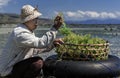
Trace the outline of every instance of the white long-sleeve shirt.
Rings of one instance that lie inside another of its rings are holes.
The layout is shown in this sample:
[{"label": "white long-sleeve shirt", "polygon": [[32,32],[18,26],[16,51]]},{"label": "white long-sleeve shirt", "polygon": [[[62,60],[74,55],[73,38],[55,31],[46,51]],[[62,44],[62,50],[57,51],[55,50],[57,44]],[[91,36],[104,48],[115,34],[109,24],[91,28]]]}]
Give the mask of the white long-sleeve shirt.
[{"label": "white long-sleeve shirt", "polygon": [[54,28],[47,32],[46,32],[45,36],[44,34],[41,38],[35,36],[33,32],[29,31],[25,25],[21,24],[19,25],[15,28],[14,29],[11,34],[9,38],[8,37],[8,41],[0,56],[0,74],[1,76],[5,76],[9,74],[10,74],[14,64],[24,59],[31,57],[33,53],[33,48],[43,48],[47,47],[51,45],[53,41],[56,37],[57,32]]}]

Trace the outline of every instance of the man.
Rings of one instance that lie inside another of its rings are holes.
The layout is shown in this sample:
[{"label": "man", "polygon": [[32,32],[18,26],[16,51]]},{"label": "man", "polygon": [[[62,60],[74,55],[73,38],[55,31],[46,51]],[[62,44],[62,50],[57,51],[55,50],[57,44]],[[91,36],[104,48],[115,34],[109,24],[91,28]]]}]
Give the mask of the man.
[{"label": "man", "polygon": [[43,62],[42,58],[38,57],[32,57],[34,53],[33,52],[34,48],[40,48],[38,49],[47,48],[53,45],[53,41],[56,44],[62,43],[62,40],[58,39],[54,39],[56,38],[57,31],[62,24],[62,18],[59,16],[58,16],[55,18],[53,27],[44,35],[40,38],[35,36],[33,30],[36,29],[38,22],[38,18],[41,14],[41,13],[37,11],[38,10],[30,5],[24,5],[21,10],[21,15],[22,23],[20,24],[15,28],[13,30],[3,51],[0,56],[0,74],[2,77],[19,78],[36,78],[40,72],[40,71],[43,66]]}]

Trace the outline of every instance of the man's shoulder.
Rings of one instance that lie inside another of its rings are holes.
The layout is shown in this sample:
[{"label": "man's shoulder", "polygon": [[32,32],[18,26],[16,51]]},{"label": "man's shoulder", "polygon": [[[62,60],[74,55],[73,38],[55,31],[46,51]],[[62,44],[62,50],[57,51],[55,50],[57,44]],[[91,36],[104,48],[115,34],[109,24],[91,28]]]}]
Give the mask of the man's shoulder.
[{"label": "man's shoulder", "polygon": [[21,24],[19,24],[15,29],[14,27],[14,32],[30,32],[27,28],[27,27]]}]

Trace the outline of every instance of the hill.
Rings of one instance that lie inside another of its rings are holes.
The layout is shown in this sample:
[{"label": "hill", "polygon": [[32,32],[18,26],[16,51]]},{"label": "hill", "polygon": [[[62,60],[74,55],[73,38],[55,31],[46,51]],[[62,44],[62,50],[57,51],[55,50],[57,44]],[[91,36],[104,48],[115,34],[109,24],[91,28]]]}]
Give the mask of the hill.
[{"label": "hill", "polygon": [[20,18],[19,15],[15,14],[2,13],[0,13],[0,20],[1,18],[0,23],[2,24],[6,23],[4,24],[9,23],[19,23],[20,22]]},{"label": "hill", "polygon": [[[13,24],[20,23],[21,22],[20,15],[16,14],[4,13],[0,13],[0,17],[1,21],[0,19],[0,24]],[[52,24],[52,20],[44,18],[40,18],[39,20],[39,24],[45,25],[48,24]]]}]

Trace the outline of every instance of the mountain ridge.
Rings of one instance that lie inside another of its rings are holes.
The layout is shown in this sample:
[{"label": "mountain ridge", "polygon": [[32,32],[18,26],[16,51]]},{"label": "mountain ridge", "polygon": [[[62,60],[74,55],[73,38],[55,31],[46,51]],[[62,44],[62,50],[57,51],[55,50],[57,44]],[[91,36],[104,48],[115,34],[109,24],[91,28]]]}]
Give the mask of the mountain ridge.
[{"label": "mountain ridge", "polygon": [[110,19],[100,20],[96,19],[92,19],[90,20],[78,21],[66,21],[67,24],[120,24],[120,20],[118,19]]},{"label": "mountain ridge", "polygon": [[[120,24],[120,19],[106,19],[102,20],[96,19],[93,19],[89,20],[79,21],[75,21],[71,20],[73,21],[66,21],[68,20],[64,21],[68,24]],[[0,24],[9,24],[14,23],[12,24],[20,23],[21,22],[20,15],[19,14],[9,13],[0,13],[0,19],[3,19],[1,20],[0,20]],[[53,24],[53,20],[46,18],[40,18],[39,20],[39,24],[42,25],[48,25]]]}]

